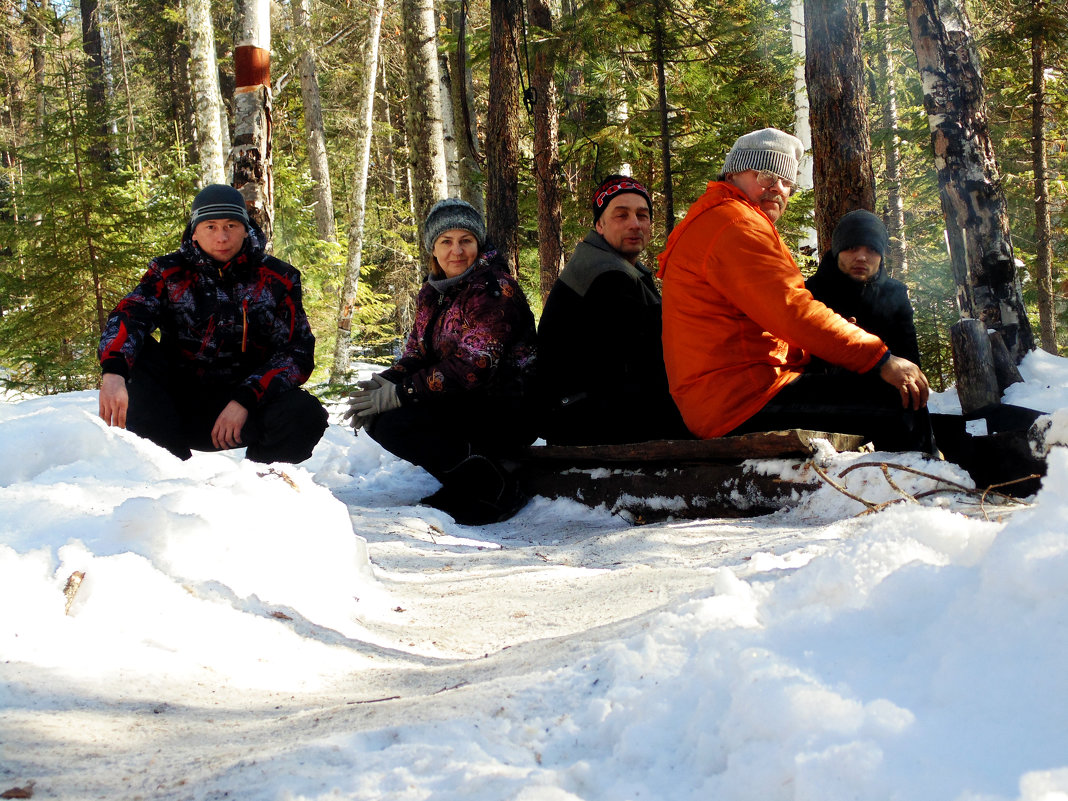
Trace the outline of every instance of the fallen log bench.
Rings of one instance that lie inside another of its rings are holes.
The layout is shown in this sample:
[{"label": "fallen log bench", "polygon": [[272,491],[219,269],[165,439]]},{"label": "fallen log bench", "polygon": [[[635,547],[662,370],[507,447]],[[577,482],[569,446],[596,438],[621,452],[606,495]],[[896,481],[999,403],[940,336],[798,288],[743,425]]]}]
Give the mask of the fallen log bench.
[{"label": "fallen log bench", "polygon": [[803,463],[816,451],[815,439],[825,440],[838,451],[858,450],[865,442],[862,436],[794,429],[704,440],[662,440],[630,444],[579,446],[549,445],[530,447],[517,475],[521,486],[528,494],[556,498],[569,498],[594,508],[602,505],[614,513],[626,513],[637,523],[667,518],[746,517],[770,513],[797,504],[805,491],[816,489],[819,483],[787,482],[772,470],[768,475],[744,462],[748,460],[799,458]]}]

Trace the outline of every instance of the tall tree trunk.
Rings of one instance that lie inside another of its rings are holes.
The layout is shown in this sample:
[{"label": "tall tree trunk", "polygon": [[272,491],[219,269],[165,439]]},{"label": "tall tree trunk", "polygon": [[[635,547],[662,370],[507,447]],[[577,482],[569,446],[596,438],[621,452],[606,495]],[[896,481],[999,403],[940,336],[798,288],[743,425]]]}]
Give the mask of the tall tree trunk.
[{"label": "tall tree trunk", "polygon": [[390,83],[380,54],[378,74],[379,74],[380,92],[376,95],[379,99],[380,118],[388,137],[387,146],[381,150],[379,163],[384,166],[384,170],[378,171],[384,193],[389,196],[398,196],[402,190],[407,191],[401,184],[396,165],[395,154],[401,152],[398,141],[398,134],[394,125],[392,107]]},{"label": "tall tree trunk", "polygon": [[654,45],[657,74],[659,116],[660,122],[661,163],[663,179],[665,233],[670,234],[675,224],[673,193],[673,175],[671,157],[671,138],[669,120],[669,112],[666,82],[665,53],[663,15],[665,11],[662,0],[658,0],[656,7],[654,37]]},{"label": "tall tree trunk", "polygon": [[356,153],[357,158],[352,191],[352,214],[348,232],[348,250],[344,280],[341,296],[334,356],[330,376],[330,383],[335,384],[344,381],[350,372],[351,356],[352,321],[355,307],[362,256],[370,152],[373,135],[374,104],[381,28],[384,11],[384,0],[377,0],[371,11],[368,35],[364,38],[363,67],[363,92],[359,99],[357,117],[361,124],[357,130]]},{"label": "tall tree trunk", "polygon": [[439,65],[440,99],[442,111],[443,139],[446,160],[447,194],[451,197],[461,197],[462,191],[460,180],[460,171],[457,123],[453,103],[452,77],[450,73],[448,55],[442,52],[439,56]]},{"label": "tall tree trunk", "polygon": [[[336,242],[336,231],[331,183],[316,62],[316,51],[312,40],[311,21],[311,0],[291,0],[299,52],[299,70],[309,166],[312,178],[316,185],[315,218],[319,239],[329,242]],[[374,45],[376,61],[371,67],[373,76],[377,60],[377,40]],[[379,14],[379,30],[381,23]]]},{"label": "tall tree trunk", "polygon": [[447,196],[448,188],[438,70],[435,22],[433,0],[401,0],[401,11],[403,19],[408,95],[406,126],[412,175],[412,196],[420,246],[422,242],[423,224],[431,206],[439,200]]},{"label": "tall tree trunk", "polygon": [[210,0],[186,0],[187,22],[190,46],[190,73],[197,125],[197,148],[199,159],[201,186],[227,183],[224,167],[224,142],[220,128],[218,111],[221,101],[216,60],[214,32]]},{"label": "tall tree trunk", "polygon": [[[1032,152],[1036,213],[1036,271],[1041,344],[1044,350],[1055,355],[1058,351],[1053,286],[1051,240],[1045,125],[1046,93],[1045,60],[1045,41],[1041,31],[1035,31],[1031,38],[1032,70]],[[1036,18],[1041,18],[1045,12],[1046,0],[1031,0]]]},{"label": "tall tree trunk", "polygon": [[456,127],[456,141],[459,172],[458,178],[462,197],[484,215],[485,211],[485,198],[475,112],[471,99],[474,95],[472,73],[467,57],[466,15],[464,4],[459,0],[447,0],[445,4],[450,29],[456,34],[457,47],[448,57],[451,76],[452,104]]},{"label": "tall tree trunk", "polygon": [[531,82],[534,100],[534,163],[538,200],[538,237],[540,288],[541,300],[545,300],[563,265],[562,228],[562,215],[559,180],[561,168],[558,146],[558,121],[554,75],[554,58],[548,48],[552,36],[553,22],[552,12],[546,0],[528,0],[528,12],[533,35],[538,39],[534,50]]},{"label": "tall tree trunk", "polygon": [[805,0],[806,54],[806,78],[809,99],[816,200],[815,218],[820,254],[829,247],[833,230],[839,219],[849,211],[857,209],[875,210],[874,176],[871,158],[857,0]]},{"label": "tall tree trunk", "polygon": [[251,217],[263,231],[270,244],[273,230],[272,112],[272,95],[270,83],[270,0],[243,0],[238,6],[237,29],[234,54],[235,70],[235,112],[233,146],[233,184],[243,195]]},{"label": "tall tree trunk", "polygon": [[972,43],[969,23],[962,8],[946,0],[903,0],[924,91],[924,104],[932,134],[932,144],[958,288],[957,299],[962,315],[980,320],[1000,334],[1017,364],[1035,346],[1016,271],[1004,193],[988,129],[983,82],[980,75],[978,55]]},{"label": "tall tree trunk", "polygon": [[[809,103],[805,77],[806,52],[804,14],[804,0],[791,0],[791,51],[795,58],[794,71],[794,134],[803,144],[805,152],[798,166],[797,184],[800,189],[809,190],[813,189],[812,141]],[[812,256],[818,249],[816,229],[811,226],[814,218],[810,215],[798,249],[805,255]]]},{"label": "tall tree trunk", "polygon": [[487,125],[487,222],[488,238],[509,261],[515,273],[518,256],[519,97],[519,79],[516,55],[519,51],[518,33],[521,23],[522,7],[518,0],[490,0],[490,62],[489,95],[495,101],[490,104]]},{"label": "tall tree trunk", "polygon": [[99,6],[98,0],[80,0],[80,5],[82,28],[82,48],[86,58],[86,104],[92,123],[93,135],[89,150],[91,159],[104,169],[112,169],[109,153],[106,90]]},{"label": "tall tree trunk", "polygon": [[895,66],[888,33],[889,25],[887,0],[875,0],[876,34],[879,71],[885,91],[881,111],[882,123],[886,136],[883,148],[885,165],[884,178],[887,195],[887,210],[884,216],[889,236],[889,246],[885,259],[886,270],[891,275],[905,276],[908,270],[903,199],[901,189],[902,177],[901,170],[900,147],[901,138],[898,132],[898,116],[896,98]]}]

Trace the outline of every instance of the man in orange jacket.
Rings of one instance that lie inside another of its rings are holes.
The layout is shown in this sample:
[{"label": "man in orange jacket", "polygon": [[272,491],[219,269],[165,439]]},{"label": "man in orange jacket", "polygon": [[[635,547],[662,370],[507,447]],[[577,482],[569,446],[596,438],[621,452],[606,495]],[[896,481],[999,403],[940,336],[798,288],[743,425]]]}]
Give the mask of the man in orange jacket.
[{"label": "man in orange jacket", "polygon": [[[794,188],[803,145],[797,138],[771,127],[739,137],[729,152],[722,172],[673,230],[659,259],[663,290],[663,346],[670,391],[689,429],[701,439],[754,431],[796,428],[863,434],[883,450],[934,450],[926,408],[929,382],[916,364],[892,354],[879,338],[855,326],[812,297],[793,258],[775,229]],[[812,355],[849,370],[837,376],[805,372]]]}]

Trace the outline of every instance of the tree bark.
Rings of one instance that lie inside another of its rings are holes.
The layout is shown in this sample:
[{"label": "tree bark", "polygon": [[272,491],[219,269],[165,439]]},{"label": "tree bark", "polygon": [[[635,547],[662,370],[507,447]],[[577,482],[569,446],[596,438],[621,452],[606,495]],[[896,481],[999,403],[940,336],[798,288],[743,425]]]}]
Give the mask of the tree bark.
[{"label": "tree bark", "polygon": [[235,37],[235,111],[233,149],[233,184],[243,195],[251,218],[263,229],[269,246],[273,233],[272,96],[270,84],[270,0],[245,0],[238,5],[237,33]]},{"label": "tree bark", "polygon": [[809,97],[815,191],[815,220],[820,254],[829,248],[834,227],[844,214],[855,209],[875,210],[874,176],[871,158],[857,0],[805,0],[806,54],[806,79]]},{"label": "tree bark", "polygon": [[558,143],[558,121],[554,72],[554,58],[548,46],[552,39],[553,23],[552,12],[546,0],[528,0],[528,11],[532,34],[538,40],[534,48],[531,82],[534,102],[534,164],[538,201],[538,238],[540,289],[541,298],[544,302],[563,266],[562,227],[562,210],[559,181],[561,170]]},{"label": "tree bark", "polygon": [[[315,218],[319,239],[329,242],[337,242],[332,191],[316,62],[316,51],[312,40],[311,21],[311,0],[291,0],[293,11],[295,32],[298,40],[300,80],[309,166],[312,178],[316,185]],[[373,75],[377,61],[371,65]],[[374,46],[377,57],[377,41]]]},{"label": "tree bark", "polygon": [[487,125],[487,222],[488,238],[509,261],[514,273],[518,252],[519,101],[518,68],[515,55],[518,51],[518,30],[521,23],[522,8],[517,0],[490,0],[490,64],[489,95],[495,101],[490,104]]},{"label": "tree bark", "polygon": [[1022,299],[1011,242],[1005,197],[990,137],[978,58],[969,31],[970,26],[962,8],[946,0],[903,0],[924,89],[924,104],[932,134],[932,144],[958,288],[958,304],[962,315],[982,321],[988,327],[1000,332],[1014,360],[1018,363],[1034,347],[1032,331]]},{"label": "tree bark", "polygon": [[[1058,353],[1052,270],[1051,227],[1049,204],[1049,191],[1047,179],[1048,167],[1046,149],[1045,119],[1046,99],[1045,54],[1045,41],[1041,32],[1036,30],[1031,37],[1032,73],[1032,148],[1036,225],[1036,275],[1041,347],[1054,356]],[[1046,0],[1031,0],[1036,18],[1041,18],[1045,13]]]},{"label": "tree bark", "polygon": [[187,23],[190,43],[190,73],[197,125],[196,136],[200,170],[201,185],[227,183],[224,168],[224,142],[220,128],[218,111],[221,100],[215,51],[215,43],[210,0],[186,0]]},{"label": "tree bark", "polygon": [[420,247],[422,242],[423,224],[431,206],[448,194],[447,174],[438,69],[434,8],[432,0],[402,0],[401,5],[408,93],[406,124],[412,180],[411,188]]},{"label": "tree bark", "polygon": [[374,103],[381,29],[385,0],[378,0],[372,9],[368,34],[364,41],[363,66],[363,92],[359,100],[357,118],[362,123],[357,130],[356,153],[357,158],[352,191],[352,214],[348,232],[348,250],[344,280],[341,296],[334,356],[329,380],[332,385],[344,381],[350,373],[352,326],[362,260],[364,226],[366,214],[366,200],[371,144],[373,133]]},{"label": "tree bark", "polygon": [[90,116],[93,134],[89,148],[91,160],[103,168],[110,170],[113,166],[110,162],[108,138],[106,83],[104,68],[102,41],[98,0],[80,0],[80,5],[82,28],[82,47],[86,60],[86,106]]}]

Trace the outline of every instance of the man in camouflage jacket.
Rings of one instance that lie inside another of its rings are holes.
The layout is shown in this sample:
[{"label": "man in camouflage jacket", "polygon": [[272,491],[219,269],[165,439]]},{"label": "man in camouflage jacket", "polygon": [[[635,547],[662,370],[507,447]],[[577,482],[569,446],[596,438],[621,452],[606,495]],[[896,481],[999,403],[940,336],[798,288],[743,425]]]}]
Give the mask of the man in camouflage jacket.
[{"label": "man in camouflage jacket", "polygon": [[[315,341],[302,306],[300,275],[294,267],[264,253],[264,234],[248,219],[242,195],[230,186],[210,185],[197,195],[179,250],[153,260],[139,284],[119,303],[106,322],[98,353],[103,374],[100,395],[100,416],[110,425],[124,427],[159,444],[184,460],[195,450],[217,450],[247,446],[246,457],[259,462],[300,462],[308,457],[326,428],[326,413],[319,401],[300,387],[312,372]],[[158,328],[159,342],[151,335]]]}]

